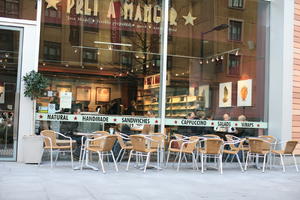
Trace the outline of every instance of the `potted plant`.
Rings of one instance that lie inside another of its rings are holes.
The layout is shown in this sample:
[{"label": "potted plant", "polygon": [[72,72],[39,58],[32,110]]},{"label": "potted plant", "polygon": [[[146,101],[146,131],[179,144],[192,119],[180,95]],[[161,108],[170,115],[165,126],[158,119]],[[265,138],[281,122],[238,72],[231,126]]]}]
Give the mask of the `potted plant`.
[{"label": "potted plant", "polygon": [[35,128],[36,104],[36,100],[41,97],[42,97],[45,91],[48,86],[48,79],[44,77],[41,73],[34,71],[32,71],[23,76],[23,79],[25,87],[24,96],[30,98],[33,102],[33,116],[32,123],[33,121],[31,135],[23,137],[23,161],[26,163],[40,163],[43,149],[43,138],[40,136],[36,136],[35,133]]}]

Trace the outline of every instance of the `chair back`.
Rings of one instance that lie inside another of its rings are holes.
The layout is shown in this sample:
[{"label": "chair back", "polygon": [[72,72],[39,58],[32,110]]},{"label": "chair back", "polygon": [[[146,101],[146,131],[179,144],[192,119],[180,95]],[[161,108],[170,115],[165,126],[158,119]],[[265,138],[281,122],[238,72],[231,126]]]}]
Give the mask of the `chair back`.
[{"label": "chair back", "polygon": [[139,135],[131,135],[130,137],[132,144],[133,148],[131,148],[135,151],[142,152],[146,152],[147,147],[146,140],[145,136]]},{"label": "chair back", "polygon": [[[225,136],[228,143],[229,141],[229,146],[231,150],[234,149],[236,149],[236,147],[234,143],[238,140],[236,139],[235,139],[233,135],[227,134]],[[239,144],[239,147],[242,147],[240,145],[244,144],[241,142]]]},{"label": "chair back", "polygon": [[117,139],[117,136],[115,135],[108,135],[110,136],[106,136],[103,140],[104,140],[103,145],[103,151],[106,152],[111,151]]},{"label": "chair back", "polygon": [[261,135],[263,136],[259,136],[259,138],[264,140],[268,142],[263,142],[262,147],[263,145],[263,150],[266,151],[270,151],[272,147],[272,143],[273,144],[275,145],[277,141],[277,139],[275,137],[271,136]]},{"label": "chair back", "polygon": [[176,140],[179,140],[177,141],[179,148],[180,148],[183,142],[182,140],[184,136],[181,134],[174,134],[174,138],[175,136]]},{"label": "chair back", "polygon": [[204,139],[205,149],[206,154],[218,154],[222,153],[223,140],[219,138],[209,138],[205,140]]},{"label": "chair back", "polygon": [[116,133],[117,139],[122,149],[126,148],[127,145],[126,145],[122,136],[118,133]]},{"label": "chair back", "polygon": [[158,133],[153,133],[155,134],[151,134],[150,137],[151,139],[155,141],[156,142],[151,141],[150,146],[152,149],[157,148],[160,146],[161,147],[163,147],[164,142],[165,138],[166,137],[162,134]]},{"label": "chair back", "polygon": [[[101,137],[110,135],[109,134],[109,133],[105,131],[94,131],[96,132],[92,132],[95,134],[93,138],[95,139]],[[103,147],[104,141],[105,140],[94,140],[96,141],[91,141],[90,146],[98,146]]]},{"label": "chair back", "polygon": [[264,150],[265,146],[264,147],[264,143],[267,143],[262,140],[264,139],[256,138],[249,138],[249,152],[252,153],[262,154]]},{"label": "chair back", "polygon": [[[56,146],[56,136],[55,131],[51,130],[44,130],[39,134],[45,137],[47,138],[44,138],[44,143],[45,147],[49,147],[50,148],[51,146],[53,146],[51,147]],[[51,141],[48,139],[49,137],[51,140]]]},{"label": "chair back", "polygon": [[298,143],[298,141],[291,141],[293,140],[287,142],[284,150],[284,154],[293,154],[294,151]]},{"label": "chair back", "polygon": [[199,142],[199,137],[197,136],[192,136],[189,138],[189,142],[191,143],[188,143],[184,148],[183,146],[184,151],[189,152],[193,153],[192,152],[195,150],[198,140]]},{"label": "chair back", "polygon": [[142,132],[142,134],[149,134],[151,129],[151,128],[149,124],[145,124],[143,127]]}]

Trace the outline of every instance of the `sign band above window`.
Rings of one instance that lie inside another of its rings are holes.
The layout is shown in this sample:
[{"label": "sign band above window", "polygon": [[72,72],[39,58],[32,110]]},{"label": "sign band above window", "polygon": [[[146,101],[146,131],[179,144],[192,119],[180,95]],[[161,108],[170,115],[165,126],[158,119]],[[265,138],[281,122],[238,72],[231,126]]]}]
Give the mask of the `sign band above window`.
[{"label": "sign band above window", "polygon": [[[36,113],[36,121],[51,121],[74,122],[78,122],[101,123],[105,123],[128,124],[137,124],[160,125],[160,118],[150,118],[140,117],[120,116],[116,116],[94,115],[82,115],[60,114],[46,114]],[[264,129],[268,129],[268,124],[265,122],[238,121],[229,121],[207,120],[198,120],[182,119],[178,119],[166,118],[165,121],[165,125],[170,126],[187,126],[210,127],[226,127],[243,128]]]}]

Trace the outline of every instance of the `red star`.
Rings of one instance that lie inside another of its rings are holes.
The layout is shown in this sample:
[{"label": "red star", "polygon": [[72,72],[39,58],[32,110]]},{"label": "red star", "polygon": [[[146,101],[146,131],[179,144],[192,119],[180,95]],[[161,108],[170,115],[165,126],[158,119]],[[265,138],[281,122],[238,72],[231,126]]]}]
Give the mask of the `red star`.
[{"label": "red star", "polygon": [[113,121],[117,121],[117,119],[113,119]]},{"label": "red star", "polygon": [[211,124],[212,125],[214,125],[213,121]]},{"label": "red star", "polygon": [[259,123],[258,125],[257,123],[257,127],[260,127]]},{"label": "red star", "polygon": [[74,117],[74,120],[77,120],[77,117]]},{"label": "red star", "polygon": [[236,126],[238,126],[237,122],[235,125]]},{"label": "red star", "polygon": [[177,124],[177,121],[173,122],[176,124]]},{"label": "red star", "polygon": [[41,115],[38,117],[41,119],[44,117]]},{"label": "red star", "polygon": [[155,123],[158,123],[158,120],[156,120]]}]

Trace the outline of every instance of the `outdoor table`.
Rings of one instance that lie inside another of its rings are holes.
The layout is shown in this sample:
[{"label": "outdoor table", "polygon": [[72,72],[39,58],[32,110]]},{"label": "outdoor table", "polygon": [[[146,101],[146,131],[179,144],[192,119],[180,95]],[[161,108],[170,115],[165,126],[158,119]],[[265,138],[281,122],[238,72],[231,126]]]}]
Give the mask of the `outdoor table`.
[{"label": "outdoor table", "polygon": [[[76,132],[78,133],[74,133],[74,135],[81,136],[81,145],[79,162],[79,166],[75,167],[74,170],[79,170],[83,164],[84,160],[81,158],[85,156],[83,155],[82,154],[82,150],[84,150],[84,149],[87,145],[87,141],[86,139],[84,143],[84,138],[89,139],[93,137],[98,135],[102,135],[103,134],[91,133],[86,133]],[[92,170],[98,171],[99,169],[90,165],[88,165],[85,161],[84,166],[87,168],[94,169]],[[86,159],[88,159],[88,155],[89,157],[88,153]]]}]

